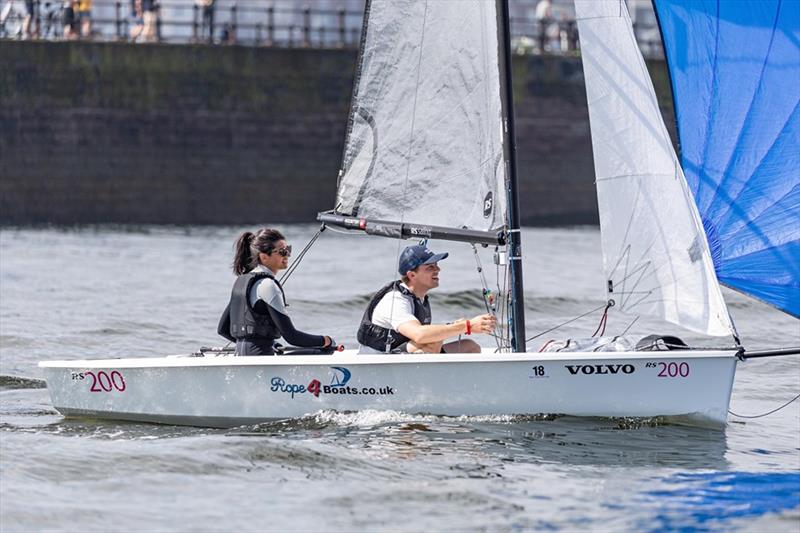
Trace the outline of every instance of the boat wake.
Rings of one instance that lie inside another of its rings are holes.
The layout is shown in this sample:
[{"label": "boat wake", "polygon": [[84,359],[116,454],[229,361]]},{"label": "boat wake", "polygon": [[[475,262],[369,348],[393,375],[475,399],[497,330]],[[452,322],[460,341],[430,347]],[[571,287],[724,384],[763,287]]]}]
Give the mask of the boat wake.
[{"label": "boat wake", "polygon": [[371,429],[389,426],[399,426],[398,429],[409,431],[435,431],[437,426],[444,428],[449,432],[458,432],[457,427],[462,427],[469,431],[477,424],[506,425],[522,425],[529,423],[573,420],[575,424],[591,423],[599,430],[633,430],[674,425],[667,417],[623,417],[574,417],[558,414],[512,415],[492,415],[456,416],[436,415],[421,413],[413,414],[400,411],[366,409],[357,411],[322,410],[302,417],[238,427],[232,430],[228,434],[245,435],[274,435],[315,430],[356,428],[361,429]]}]

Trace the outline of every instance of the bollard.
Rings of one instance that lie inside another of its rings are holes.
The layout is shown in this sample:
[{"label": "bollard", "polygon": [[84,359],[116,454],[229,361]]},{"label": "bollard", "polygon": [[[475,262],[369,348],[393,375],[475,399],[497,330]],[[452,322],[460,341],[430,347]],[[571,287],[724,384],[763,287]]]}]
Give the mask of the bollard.
[{"label": "bollard", "polygon": [[302,47],[309,47],[311,40],[310,34],[311,30],[311,12],[310,7],[307,5],[303,7],[303,38]]},{"label": "bollard", "polygon": [[228,44],[235,44],[237,40],[237,35],[236,37],[237,29],[237,5],[238,4],[234,3],[231,8],[231,17],[229,37]]},{"label": "bollard", "polygon": [[115,1],[115,16],[116,38],[120,42],[122,39],[122,19],[121,17],[122,5],[120,1]]},{"label": "bollard", "polygon": [[193,6],[193,12],[192,35],[192,42],[199,42],[199,7],[196,3]]},{"label": "bollard", "polygon": [[342,49],[345,45],[346,33],[345,14],[345,10],[341,6],[338,10],[338,20],[339,38],[338,47]]},{"label": "bollard", "polygon": [[274,31],[275,27],[274,22],[274,6],[270,6],[267,10],[267,39],[265,43],[266,46],[272,46],[274,43]]}]

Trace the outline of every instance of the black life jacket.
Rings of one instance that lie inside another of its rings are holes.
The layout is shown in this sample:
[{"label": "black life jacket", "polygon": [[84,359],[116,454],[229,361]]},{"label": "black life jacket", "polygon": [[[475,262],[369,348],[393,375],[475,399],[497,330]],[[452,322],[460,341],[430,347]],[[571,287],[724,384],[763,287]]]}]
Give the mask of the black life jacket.
[{"label": "black life jacket", "polygon": [[422,302],[398,280],[388,284],[381,289],[372,297],[364,314],[357,335],[357,339],[361,344],[382,352],[386,351],[388,341],[390,351],[398,348],[411,339],[394,330],[376,325],[372,321],[372,316],[376,306],[385,295],[391,291],[398,291],[413,302],[413,313],[422,325],[427,325],[431,323],[431,310],[427,295]]},{"label": "black life jacket", "polygon": [[230,302],[230,335],[238,340],[269,339],[275,340],[279,335],[278,329],[270,318],[266,303],[259,300],[255,306],[251,306],[249,295],[254,284],[263,278],[270,278],[275,282],[280,290],[285,304],[285,298],[282,287],[275,277],[270,272],[249,272],[237,277],[232,290]]}]

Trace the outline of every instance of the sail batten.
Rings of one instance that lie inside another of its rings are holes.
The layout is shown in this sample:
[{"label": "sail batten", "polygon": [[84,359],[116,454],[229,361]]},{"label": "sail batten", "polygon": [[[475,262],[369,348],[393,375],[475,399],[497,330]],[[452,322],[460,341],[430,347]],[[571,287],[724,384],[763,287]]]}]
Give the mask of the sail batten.
[{"label": "sail batten", "polygon": [[681,161],[705,226],[715,239],[714,267],[722,284],[774,306],[792,316],[800,316],[800,134],[800,2],[769,0],[746,0],[710,3],[691,0],[655,0],[654,5],[660,22],[672,86],[681,150]]}]

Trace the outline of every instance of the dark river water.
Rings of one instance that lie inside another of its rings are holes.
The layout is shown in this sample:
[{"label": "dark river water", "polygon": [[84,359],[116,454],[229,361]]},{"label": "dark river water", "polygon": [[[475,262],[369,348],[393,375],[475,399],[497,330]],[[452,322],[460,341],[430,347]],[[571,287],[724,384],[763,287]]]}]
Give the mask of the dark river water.
[{"label": "dark river water", "polygon": [[[39,360],[166,355],[192,352],[202,345],[223,345],[214,330],[234,278],[230,270],[233,241],[244,228],[141,228],[0,230],[0,531],[149,531],[526,530],[531,529],[800,531],[800,400],[764,418],[730,417],[725,431],[671,425],[658,420],[585,419],[566,417],[446,417],[390,411],[319,412],[287,421],[224,430],[64,419],[53,409],[36,364]],[[393,277],[399,243],[386,239],[328,233],[324,233],[285,286],[292,316],[301,330],[327,334],[354,348],[356,327],[370,294]],[[529,336],[600,306],[604,300],[598,230],[593,228],[523,230],[527,330]],[[758,415],[780,406],[800,393],[800,356],[792,356],[739,363],[730,409],[738,415]],[[464,244],[430,242],[432,249],[451,253],[442,264],[441,285],[432,295],[435,322],[481,313],[480,282],[472,249]],[[751,349],[800,345],[800,322],[752,300],[726,290],[725,295],[745,346]],[[729,341],[708,339],[641,317],[628,334],[673,333],[695,345],[726,345]],[[536,350],[545,339],[592,336],[600,317],[596,313],[530,343]],[[283,226],[296,252],[315,233],[315,226]],[[607,333],[618,334],[628,327],[633,317],[611,313]],[[480,253],[490,285],[495,284],[495,273],[489,249]],[[485,383],[485,395],[504,384]]]}]

